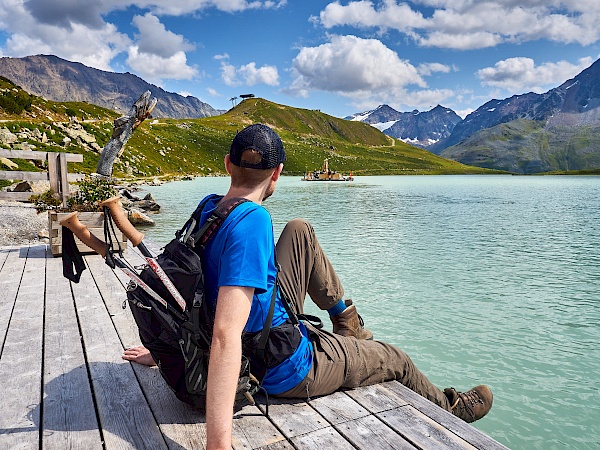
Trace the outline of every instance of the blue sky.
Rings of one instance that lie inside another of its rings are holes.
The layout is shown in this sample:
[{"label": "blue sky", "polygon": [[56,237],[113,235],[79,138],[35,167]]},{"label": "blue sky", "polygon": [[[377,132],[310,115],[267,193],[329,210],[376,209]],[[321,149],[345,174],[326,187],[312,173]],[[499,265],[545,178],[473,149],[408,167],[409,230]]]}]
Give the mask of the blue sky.
[{"label": "blue sky", "polygon": [[274,102],[301,108],[317,109],[340,118],[386,104],[400,111],[428,110],[438,104],[454,109],[462,117],[489,100],[532,91],[545,92],[579,73],[600,57],[600,0],[421,0],[407,1],[225,0],[0,0],[0,56],[19,57],[38,54],[51,54],[103,70],[132,73],[171,92],[194,96],[218,109],[229,109],[238,95],[251,93]]}]

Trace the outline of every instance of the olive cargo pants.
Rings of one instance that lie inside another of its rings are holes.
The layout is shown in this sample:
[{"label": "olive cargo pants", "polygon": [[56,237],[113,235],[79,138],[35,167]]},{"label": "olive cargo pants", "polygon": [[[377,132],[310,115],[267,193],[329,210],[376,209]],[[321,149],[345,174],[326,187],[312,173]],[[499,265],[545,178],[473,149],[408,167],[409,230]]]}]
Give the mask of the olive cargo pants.
[{"label": "olive cargo pants", "polygon": [[[278,395],[282,397],[299,398],[329,394],[341,388],[351,388],[370,385],[391,380],[397,380],[410,389],[445,409],[450,411],[450,405],[444,393],[430,382],[417,368],[406,353],[396,347],[374,340],[358,340],[353,337],[344,337],[307,325],[314,350],[313,364],[311,370],[302,382],[290,390]],[[320,309],[326,310],[336,305],[343,296],[344,292],[341,282],[319,244],[312,226],[306,220],[294,219],[286,225],[276,245],[277,259],[281,269],[279,276],[280,285],[290,301],[296,313],[303,313],[305,297],[307,293]]]}]

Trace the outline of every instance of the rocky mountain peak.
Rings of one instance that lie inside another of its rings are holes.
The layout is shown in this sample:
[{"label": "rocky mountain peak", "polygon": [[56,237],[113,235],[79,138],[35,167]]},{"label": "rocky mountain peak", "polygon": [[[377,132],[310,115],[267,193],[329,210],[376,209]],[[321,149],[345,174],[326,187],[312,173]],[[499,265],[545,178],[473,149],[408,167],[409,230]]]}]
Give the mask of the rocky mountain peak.
[{"label": "rocky mountain peak", "polygon": [[158,99],[158,103],[152,114],[156,117],[183,118],[197,118],[218,115],[222,112],[192,96],[185,97],[175,93],[170,93],[155,85],[149,83],[130,73],[117,73],[104,71],[88,67],[80,63],[68,61],[53,55],[37,55],[21,58],[4,57],[0,58],[0,73],[30,93],[54,101],[74,101],[87,102],[123,113],[128,111],[135,100],[148,89]]}]

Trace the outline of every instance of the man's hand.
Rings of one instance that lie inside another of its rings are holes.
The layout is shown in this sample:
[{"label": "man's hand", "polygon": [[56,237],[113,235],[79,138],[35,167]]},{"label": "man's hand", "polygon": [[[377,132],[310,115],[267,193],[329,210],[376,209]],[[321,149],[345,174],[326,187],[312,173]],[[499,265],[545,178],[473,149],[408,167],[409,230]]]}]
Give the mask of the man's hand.
[{"label": "man's hand", "polygon": [[151,367],[157,365],[150,353],[148,349],[143,346],[137,346],[125,350],[122,355],[122,359],[134,362]]},{"label": "man's hand", "polygon": [[231,441],[233,409],[242,354],[241,335],[249,315],[254,291],[253,287],[223,286],[219,290],[211,348],[207,386],[206,416],[207,430],[207,450],[224,449],[231,450]]}]

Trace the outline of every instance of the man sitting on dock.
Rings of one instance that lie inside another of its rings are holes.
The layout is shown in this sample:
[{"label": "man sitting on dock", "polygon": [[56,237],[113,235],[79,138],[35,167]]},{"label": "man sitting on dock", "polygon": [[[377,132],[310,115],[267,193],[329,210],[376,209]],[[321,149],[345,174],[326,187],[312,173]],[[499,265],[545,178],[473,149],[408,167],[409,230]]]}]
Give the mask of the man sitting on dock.
[{"label": "man sitting on dock", "polygon": [[[333,267],[321,248],[311,225],[306,220],[296,219],[288,223],[275,245],[271,216],[260,204],[274,193],[285,159],[283,143],[277,134],[266,125],[254,124],[237,133],[225,158],[225,166],[231,177],[230,188],[225,196],[210,199],[204,207],[200,222],[204,222],[220,201],[241,196],[249,200],[232,211],[219,230],[207,244],[203,255],[205,268],[207,300],[216,304],[216,310],[209,366],[206,408],[207,440],[209,449],[231,448],[232,417],[242,349],[242,333],[260,331],[268,313],[273,292],[276,288],[276,303],[270,336],[284,333],[286,343],[268,367],[262,386],[272,395],[291,398],[305,398],[329,394],[341,388],[352,388],[395,380],[467,422],[472,422],[481,418],[491,409],[493,397],[489,387],[481,385],[463,393],[451,388],[440,390],[421,373],[405,352],[393,346],[372,339],[372,333],[365,328],[352,300],[343,300],[344,288]],[[288,299],[294,314],[302,314],[307,293],[320,309],[330,312],[334,332],[317,329],[305,320],[292,327],[284,302]],[[125,359],[151,365],[153,361],[147,350],[138,346],[123,353]]]}]

